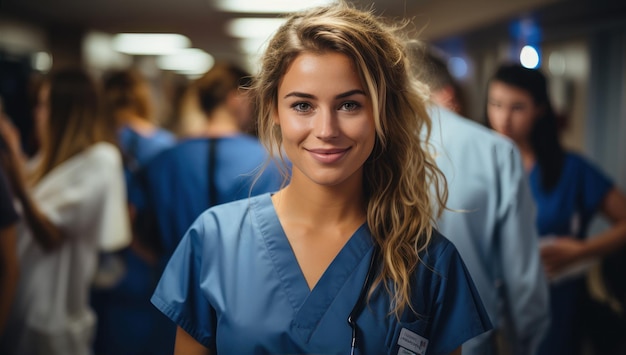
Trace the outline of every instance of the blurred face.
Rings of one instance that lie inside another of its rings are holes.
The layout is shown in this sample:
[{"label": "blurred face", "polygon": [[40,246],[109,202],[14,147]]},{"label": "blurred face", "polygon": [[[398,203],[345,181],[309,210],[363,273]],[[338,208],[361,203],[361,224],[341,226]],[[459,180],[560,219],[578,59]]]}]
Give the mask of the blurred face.
[{"label": "blurred face", "polygon": [[540,108],[535,104],[531,95],[525,90],[504,83],[499,81],[492,81],[489,85],[488,91],[487,112],[488,119],[491,127],[498,132],[510,138],[517,143],[527,143],[534,123],[541,112]]},{"label": "blurred face", "polygon": [[292,184],[302,178],[307,179],[318,185],[335,186],[346,183],[362,183],[362,166],[373,150],[375,139],[375,128],[371,102],[365,91],[358,74],[351,60],[343,54],[329,52],[322,54],[303,53],[296,58],[286,72],[278,88],[278,106],[274,120],[280,127],[283,140],[283,147],[293,166]]}]

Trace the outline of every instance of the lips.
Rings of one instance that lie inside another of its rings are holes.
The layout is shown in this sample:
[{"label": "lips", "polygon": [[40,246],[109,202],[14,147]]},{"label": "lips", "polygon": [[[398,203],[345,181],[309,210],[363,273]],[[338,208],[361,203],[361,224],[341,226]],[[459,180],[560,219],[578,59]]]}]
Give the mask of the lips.
[{"label": "lips", "polygon": [[346,155],[350,148],[334,148],[330,149],[306,149],[316,161],[327,164],[336,162]]}]

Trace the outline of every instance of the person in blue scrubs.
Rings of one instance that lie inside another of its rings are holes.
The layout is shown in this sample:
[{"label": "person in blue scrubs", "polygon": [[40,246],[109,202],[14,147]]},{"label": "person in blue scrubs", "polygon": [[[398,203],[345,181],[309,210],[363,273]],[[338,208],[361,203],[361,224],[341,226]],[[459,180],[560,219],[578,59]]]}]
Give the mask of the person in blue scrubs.
[{"label": "person in blue scrubs", "polygon": [[154,233],[157,237],[161,250],[161,260],[166,262],[191,224],[203,211],[212,206],[264,193],[278,191],[282,182],[282,176],[277,164],[268,165],[261,175],[257,176],[268,160],[268,155],[258,138],[242,132],[242,123],[249,120],[248,116],[252,114],[252,103],[246,91],[250,84],[250,74],[232,63],[218,63],[189,87],[189,94],[194,95],[206,119],[204,130],[196,136],[182,139],[174,146],[158,155],[142,168],[136,177],[142,181],[143,199],[139,214],[145,225],[155,227]]},{"label": "person in blue scrubs", "polygon": [[466,268],[454,245],[432,227],[446,197],[445,183],[418,132],[430,124],[426,104],[426,90],[413,78],[402,39],[372,13],[360,11],[343,2],[292,14],[269,42],[253,90],[259,109],[259,135],[272,156],[286,157],[291,165],[288,185],[278,191],[215,206],[199,216],[184,236],[168,264],[151,301],[178,325],[175,354],[416,354],[425,355],[460,354],[462,343],[492,328],[490,321]]},{"label": "person in blue scrubs", "polygon": [[[548,96],[546,77],[537,69],[527,69],[518,64],[504,64],[498,68],[488,85],[487,119],[490,126],[498,132],[512,139],[520,149],[538,211],[536,225],[542,241],[541,255],[544,268],[552,282],[550,291],[551,295],[552,324],[539,350],[539,355],[574,355],[580,353],[581,330],[601,327],[604,322],[597,319],[593,322],[581,317],[582,300],[586,293],[584,276],[574,272],[582,262],[607,256],[626,247],[626,197],[604,173],[590,161],[577,153],[564,150],[558,139],[557,121]],[[612,223],[607,229],[594,236],[588,236],[589,223],[600,212]]]},{"label": "person in blue scrubs", "polygon": [[[156,262],[156,252],[153,244],[134,231],[133,240],[130,246],[116,253],[101,255],[101,266],[91,291],[91,303],[98,318],[98,324],[94,342],[94,354],[141,355],[159,354],[165,346],[173,347],[172,340],[164,335],[172,332],[171,322],[150,304],[150,297],[160,276],[161,270]],[[104,106],[107,118],[116,122],[118,143],[122,153],[130,215],[133,219],[140,181],[133,175],[153,157],[176,142],[175,136],[153,122],[154,111],[149,83],[141,73],[133,69],[112,71],[106,75],[103,82]]]},{"label": "person in blue scrubs", "polygon": [[512,141],[481,125],[452,111],[460,109],[459,101],[455,97],[458,89],[443,57],[430,47],[422,45],[416,47],[414,63],[417,68],[418,78],[429,85],[434,103],[430,109],[433,125],[430,142],[435,150],[437,164],[446,177],[449,194],[447,202],[448,209],[444,211],[437,225],[439,230],[456,246],[469,270],[494,326],[494,330],[472,339],[463,345],[463,355],[490,355],[501,354],[534,355],[549,326],[550,318],[548,283],[540,258],[538,244],[538,234],[534,225],[536,209],[518,149]]}]

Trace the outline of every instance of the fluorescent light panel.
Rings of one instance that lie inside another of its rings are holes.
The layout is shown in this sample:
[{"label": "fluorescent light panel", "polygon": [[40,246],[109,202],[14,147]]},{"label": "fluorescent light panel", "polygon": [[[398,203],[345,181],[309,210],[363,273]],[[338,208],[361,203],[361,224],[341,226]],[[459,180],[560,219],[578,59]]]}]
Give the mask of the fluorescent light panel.
[{"label": "fluorescent light panel", "polygon": [[334,2],[334,0],[265,0],[261,1],[257,0],[216,0],[216,5],[220,10],[224,11],[244,13],[284,13],[297,11],[311,7],[329,4]]},{"label": "fluorescent light panel", "polygon": [[227,25],[226,30],[229,35],[238,38],[262,38],[264,39],[269,37],[287,20],[280,18],[238,18],[230,21]]},{"label": "fluorescent light panel", "polygon": [[211,55],[200,49],[194,48],[186,48],[172,54],[160,56],[157,59],[157,65],[160,69],[165,70],[176,71],[176,72],[190,75],[197,74],[202,74],[209,70],[214,65],[214,59]]},{"label": "fluorescent light panel", "polygon": [[191,41],[186,37],[179,34],[157,33],[122,33],[114,36],[113,41],[113,48],[118,51],[124,53],[136,55],[161,55],[170,54],[187,47],[191,46]]}]

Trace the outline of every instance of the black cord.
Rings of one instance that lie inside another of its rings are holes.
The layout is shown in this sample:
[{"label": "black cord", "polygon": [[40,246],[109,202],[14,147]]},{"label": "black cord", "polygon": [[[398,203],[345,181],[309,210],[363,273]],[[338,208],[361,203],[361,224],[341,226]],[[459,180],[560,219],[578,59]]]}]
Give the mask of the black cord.
[{"label": "black cord", "polygon": [[357,300],[347,319],[348,322],[352,330],[351,347],[350,355],[353,355],[356,348],[357,332],[357,326],[356,321],[358,317],[361,313],[365,306],[365,302],[368,291],[370,288],[374,278],[374,274],[376,270],[376,265],[378,257],[378,247],[374,244],[374,249],[371,257],[366,276]]}]

